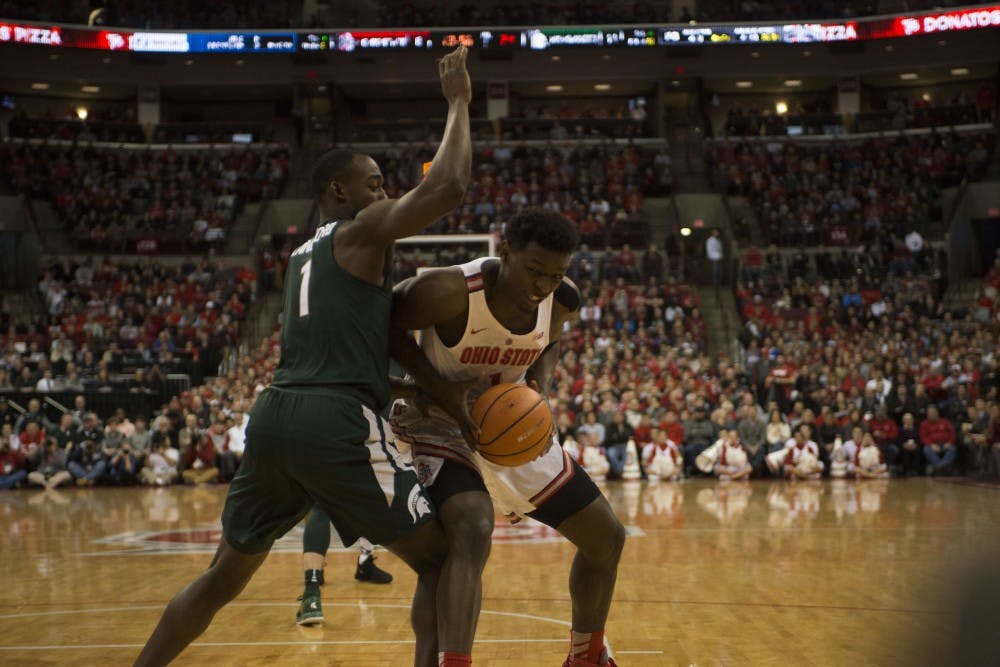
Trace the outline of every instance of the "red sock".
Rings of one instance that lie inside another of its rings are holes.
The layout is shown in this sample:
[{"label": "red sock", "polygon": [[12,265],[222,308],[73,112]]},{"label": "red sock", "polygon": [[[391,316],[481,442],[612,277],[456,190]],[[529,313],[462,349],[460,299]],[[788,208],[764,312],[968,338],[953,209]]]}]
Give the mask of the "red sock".
[{"label": "red sock", "polygon": [[604,629],[588,633],[582,633],[571,630],[571,653],[573,657],[582,659],[595,664],[602,664],[600,660],[605,659],[607,654],[604,643]]},{"label": "red sock", "polygon": [[439,667],[466,667],[472,665],[472,660],[470,655],[448,652],[439,652]]}]

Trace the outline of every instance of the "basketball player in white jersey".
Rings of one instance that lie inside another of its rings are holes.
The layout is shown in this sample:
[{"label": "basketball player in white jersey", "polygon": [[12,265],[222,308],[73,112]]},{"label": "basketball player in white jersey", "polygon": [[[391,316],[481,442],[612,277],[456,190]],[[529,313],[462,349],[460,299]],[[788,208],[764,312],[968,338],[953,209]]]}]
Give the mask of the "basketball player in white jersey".
[{"label": "basketball player in white jersey", "polygon": [[[545,393],[559,355],[559,341],[564,324],[578,312],[581,300],[577,287],[564,277],[579,238],[574,224],[563,216],[540,208],[525,208],[506,224],[499,258],[484,257],[462,265],[429,271],[400,283],[395,287],[390,329],[390,352],[431,399],[448,410],[397,400],[389,418],[398,439],[410,445],[416,467],[438,510],[450,545],[450,582],[465,581],[467,586],[451,586],[445,594],[453,599],[449,609],[466,608],[470,613],[451,622],[477,623],[482,597],[482,574],[490,551],[495,505],[513,520],[527,515],[556,529],[578,548],[569,574],[572,603],[571,649],[565,665],[614,665],[604,644],[604,632],[626,531],[590,477],[556,443],[535,460],[517,467],[499,466],[474,453],[475,440],[467,410],[477,396],[494,383],[521,382]],[[457,387],[468,388],[466,402],[454,401]],[[419,346],[410,334],[420,332]]]}]

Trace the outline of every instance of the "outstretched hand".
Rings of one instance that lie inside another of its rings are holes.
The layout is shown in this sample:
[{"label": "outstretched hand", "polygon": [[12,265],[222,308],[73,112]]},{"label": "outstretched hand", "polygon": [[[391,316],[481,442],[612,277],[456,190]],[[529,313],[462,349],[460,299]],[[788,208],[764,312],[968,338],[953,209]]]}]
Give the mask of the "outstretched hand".
[{"label": "outstretched hand", "polygon": [[466,67],[467,49],[464,44],[437,61],[443,94],[449,103],[463,101],[468,104],[471,100],[471,81]]}]

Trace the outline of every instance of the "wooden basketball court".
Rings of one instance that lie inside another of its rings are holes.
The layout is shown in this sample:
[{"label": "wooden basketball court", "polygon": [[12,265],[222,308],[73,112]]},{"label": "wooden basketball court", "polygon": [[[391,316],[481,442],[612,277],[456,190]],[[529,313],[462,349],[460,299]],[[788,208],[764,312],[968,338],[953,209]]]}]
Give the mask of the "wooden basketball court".
[{"label": "wooden basketball court", "polygon": [[[842,484],[765,482],[721,484],[706,479],[658,485],[610,483],[604,488],[629,530],[608,632],[619,665],[945,665],[947,638],[959,619],[948,592],[965,562],[991,548],[1000,530],[1000,488],[959,482],[916,479]],[[168,598],[207,565],[219,536],[219,518],[226,487],[176,487],[163,489],[71,489],[60,492],[21,491],[0,493],[0,596],[0,665],[129,665],[153,627]],[[381,553],[379,564],[397,577],[388,587],[354,582],[355,551],[331,550],[324,593],[326,625],[306,630],[294,625],[295,597],[301,592],[300,527],[281,541],[247,589],[176,663],[184,665],[406,665],[413,654],[407,611],[415,580],[391,554]],[[570,607],[566,585],[572,548],[549,529],[536,524],[509,526],[499,518],[474,655],[477,665],[560,665],[567,651]]]}]

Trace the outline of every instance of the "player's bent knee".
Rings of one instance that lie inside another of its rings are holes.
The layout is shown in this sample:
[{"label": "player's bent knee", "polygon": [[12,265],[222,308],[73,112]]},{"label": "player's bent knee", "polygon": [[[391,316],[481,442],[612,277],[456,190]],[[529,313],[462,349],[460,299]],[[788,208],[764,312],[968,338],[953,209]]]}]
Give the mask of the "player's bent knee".
[{"label": "player's bent knee", "polygon": [[445,527],[451,553],[465,554],[472,558],[483,557],[487,556],[490,550],[494,525],[493,517],[473,515],[460,517],[449,522]]},{"label": "player's bent knee", "polygon": [[595,564],[605,569],[616,570],[626,541],[626,530],[624,526],[608,507],[606,512],[602,513],[602,521],[595,522],[594,533],[596,539],[588,540],[589,548],[584,551],[586,557]]},{"label": "player's bent knee", "polygon": [[433,521],[424,524],[415,531],[384,546],[391,552],[399,557],[420,576],[439,570],[448,552],[448,547],[445,536],[438,521]]}]

